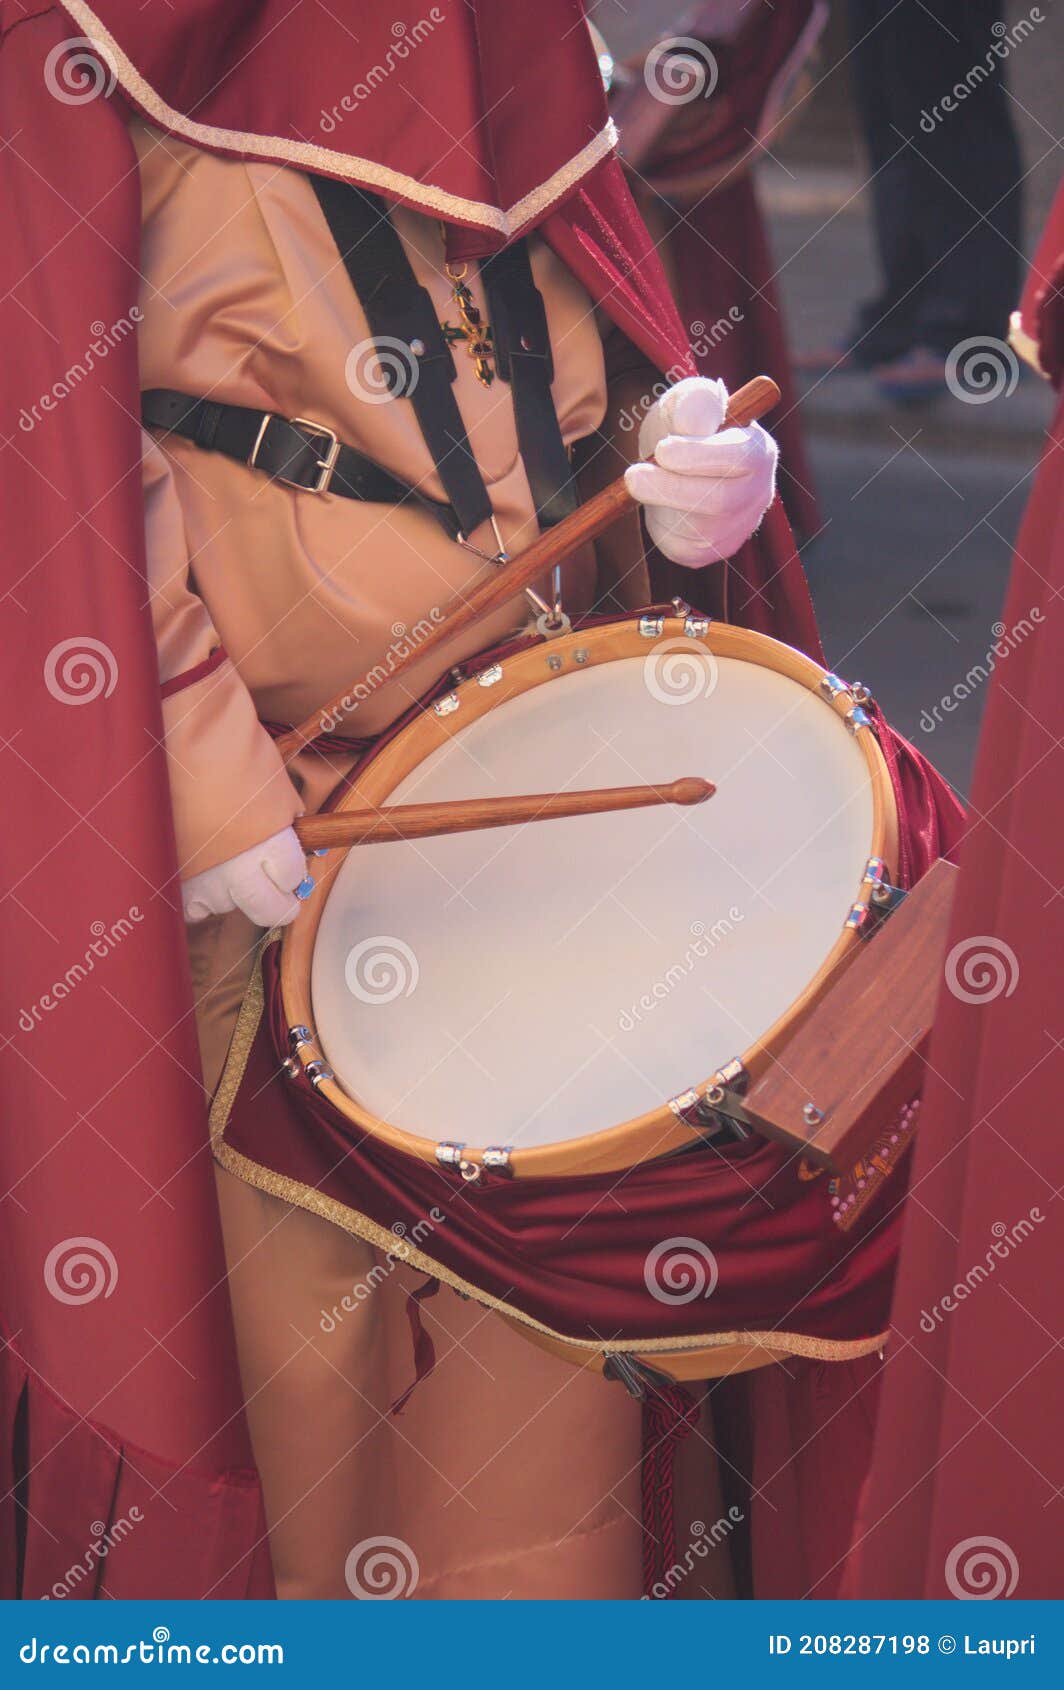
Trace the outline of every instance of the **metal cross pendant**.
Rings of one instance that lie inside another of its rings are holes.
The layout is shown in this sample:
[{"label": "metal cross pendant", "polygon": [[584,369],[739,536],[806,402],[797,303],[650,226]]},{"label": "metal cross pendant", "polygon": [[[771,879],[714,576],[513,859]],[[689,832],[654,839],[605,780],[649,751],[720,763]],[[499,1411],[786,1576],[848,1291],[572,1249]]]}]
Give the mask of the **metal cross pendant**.
[{"label": "metal cross pendant", "polygon": [[448,343],[464,342],[468,356],[473,359],[476,378],[483,386],[490,387],[494,380],[492,329],[484,320],[464,279],[467,272],[467,264],[456,265],[448,264],[445,271],[453,286],[453,294],[460,321],[458,325],[441,322],[441,328]]}]

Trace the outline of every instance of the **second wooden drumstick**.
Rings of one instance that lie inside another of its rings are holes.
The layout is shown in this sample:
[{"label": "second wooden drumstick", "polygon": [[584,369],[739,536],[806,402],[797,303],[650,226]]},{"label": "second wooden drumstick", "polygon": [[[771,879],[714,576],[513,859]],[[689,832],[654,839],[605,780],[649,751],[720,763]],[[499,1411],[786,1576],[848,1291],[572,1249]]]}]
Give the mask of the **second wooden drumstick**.
[{"label": "second wooden drumstick", "polygon": [[665,804],[688,805],[703,803],[716,792],[713,783],[697,777],[685,777],[662,786],[647,785],[498,798],[393,806],[381,810],[353,809],[299,818],[293,826],[307,851],[402,840],[408,840],[585,815],[635,809]]},{"label": "second wooden drumstick", "polygon": [[[442,609],[435,627],[422,642],[393,663],[388,678],[394,681],[413,660],[420,663],[441,645],[450,643],[476,622],[496,611],[570,556],[579,547],[604,532],[633,502],[622,477],[598,492],[522,552],[499,567],[482,583],[450,600]],[[314,714],[275,741],[286,762],[319,735],[327,734],[348,712],[353,686],[321,706]],[[760,375],[737,390],[730,398],[724,426],[746,426],[770,410],[779,401],[780,391],[773,379]]]}]

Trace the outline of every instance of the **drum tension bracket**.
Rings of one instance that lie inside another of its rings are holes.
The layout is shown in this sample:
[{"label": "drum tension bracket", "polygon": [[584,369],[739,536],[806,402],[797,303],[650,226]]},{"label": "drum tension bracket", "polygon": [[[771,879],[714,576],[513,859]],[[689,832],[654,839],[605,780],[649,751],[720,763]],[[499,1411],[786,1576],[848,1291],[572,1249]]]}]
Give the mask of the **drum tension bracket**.
[{"label": "drum tension bracket", "polygon": [[748,1141],[756,1132],[758,1127],[757,1119],[747,1113],[742,1100],[749,1086],[749,1075],[737,1057],[718,1073],[702,1097],[698,1099],[688,1117],[705,1142],[711,1145]]},{"label": "drum tension bracket", "polygon": [[486,1174],[490,1173],[510,1178],[513,1171],[511,1163],[512,1146],[504,1145],[488,1146],[483,1150],[480,1164],[465,1157],[466,1143],[444,1141],[436,1145],[436,1161],[440,1166],[457,1171],[468,1185],[478,1185],[482,1183]]},{"label": "drum tension bracket", "polygon": [[717,1085],[709,1088],[696,1109],[698,1128],[703,1139],[708,1144],[744,1142],[754,1136],[758,1129],[757,1119],[746,1112],[740,1093],[726,1086]]},{"label": "drum tension bracket", "polygon": [[886,864],[879,858],[871,858],[866,866],[863,883],[870,888],[867,901],[859,901],[853,905],[845,923],[846,927],[857,930],[862,938],[868,938],[878,930],[883,919],[890,915],[898,908],[908,895],[906,891],[894,885],[890,880]]}]

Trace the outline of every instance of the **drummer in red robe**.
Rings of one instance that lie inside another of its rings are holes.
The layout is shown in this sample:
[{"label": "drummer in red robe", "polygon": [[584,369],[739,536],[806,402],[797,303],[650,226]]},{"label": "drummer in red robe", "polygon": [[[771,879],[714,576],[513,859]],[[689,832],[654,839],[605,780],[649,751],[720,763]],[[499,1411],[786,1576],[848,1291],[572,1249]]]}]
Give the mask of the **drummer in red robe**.
[{"label": "drummer in red robe", "polygon": [[[10,782],[25,827],[7,843],[12,969],[3,1001],[20,1034],[3,1051],[17,1129],[5,1149],[21,1200],[7,1244],[33,1272],[13,1272],[5,1385],[13,1478],[28,1502],[10,1593],[46,1595],[84,1522],[71,1514],[70,1457],[93,1520],[137,1512],[139,1535],[98,1573],[101,1595],[215,1595],[266,1589],[261,1521],[234,1376],[202,1125],[262,929],[297,918],[305,864],[293,827],[414,696],[384,685],[331,742],[285,770],[272,734],[387,657],[390,644],[504,548],[516,550],[639,451],[629,484],[645,512],[568,571],[568,607],[635,606],[652,597],[645,548],[689,569],[722,564],[755,529],[772,501],[776,448],[762,429],[720,430],[727,395],[718,382],[688,379],[643,406],[638,431],[620,426],[634,398],[689,368],[689,354],[645,230],[617,173],[592,48],[573,0],[552,0],[532,17],[483,6],[385,25],[366,7],[265,18],[257,7],[147,16],[129,0],[26,4],[6,7],[0,77],[21,143],[3,165],[18,433],[3,457],[13,515],[10,589],[22,626]],[[357,1596],[349,1559],[367,1540],[416,1544],[419,1596],[633,1596],[639,1594],[638,1412],[622,1395],[542,1358],[483,1312],[448,1300],[435,1340],[446,1361],[397,1422],[387,1412],[410,1380],[404,1271],[385,1278],[370,1247],[220,1171],[219,1188],[242,1386],[281,1595]],[[58,964],[39,939],[70,955],[100,909],[137,909],[107,977],[37,1015]],[[64,1275],[64,1246],[102,1266],[106,1295]],[[517,604],[449,655],[456,660],[521,624]],[[202,1070],[195,1059],[178,913],[186,919]]]}]

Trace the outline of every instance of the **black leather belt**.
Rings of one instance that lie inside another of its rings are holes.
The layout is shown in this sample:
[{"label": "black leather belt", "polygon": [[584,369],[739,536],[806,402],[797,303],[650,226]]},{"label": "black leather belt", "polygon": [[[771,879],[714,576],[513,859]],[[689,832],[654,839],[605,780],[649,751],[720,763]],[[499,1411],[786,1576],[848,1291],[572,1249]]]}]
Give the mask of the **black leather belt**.
[{"label": "black leather belt", "polygon": [[328,426],[307,418],[286,419],[278,414],[197,398],[170,389],[153,389],[142,393],[142,420],[145,427],[177,434],[202,448],[216,451],[259,470],[280,483],[314,494],[328,493],[367,502],[397,505],[411,503],[430,512],[454,539],[459,531],[459,521],[452,507],[423,495],[354,448],[343,443]]}]

